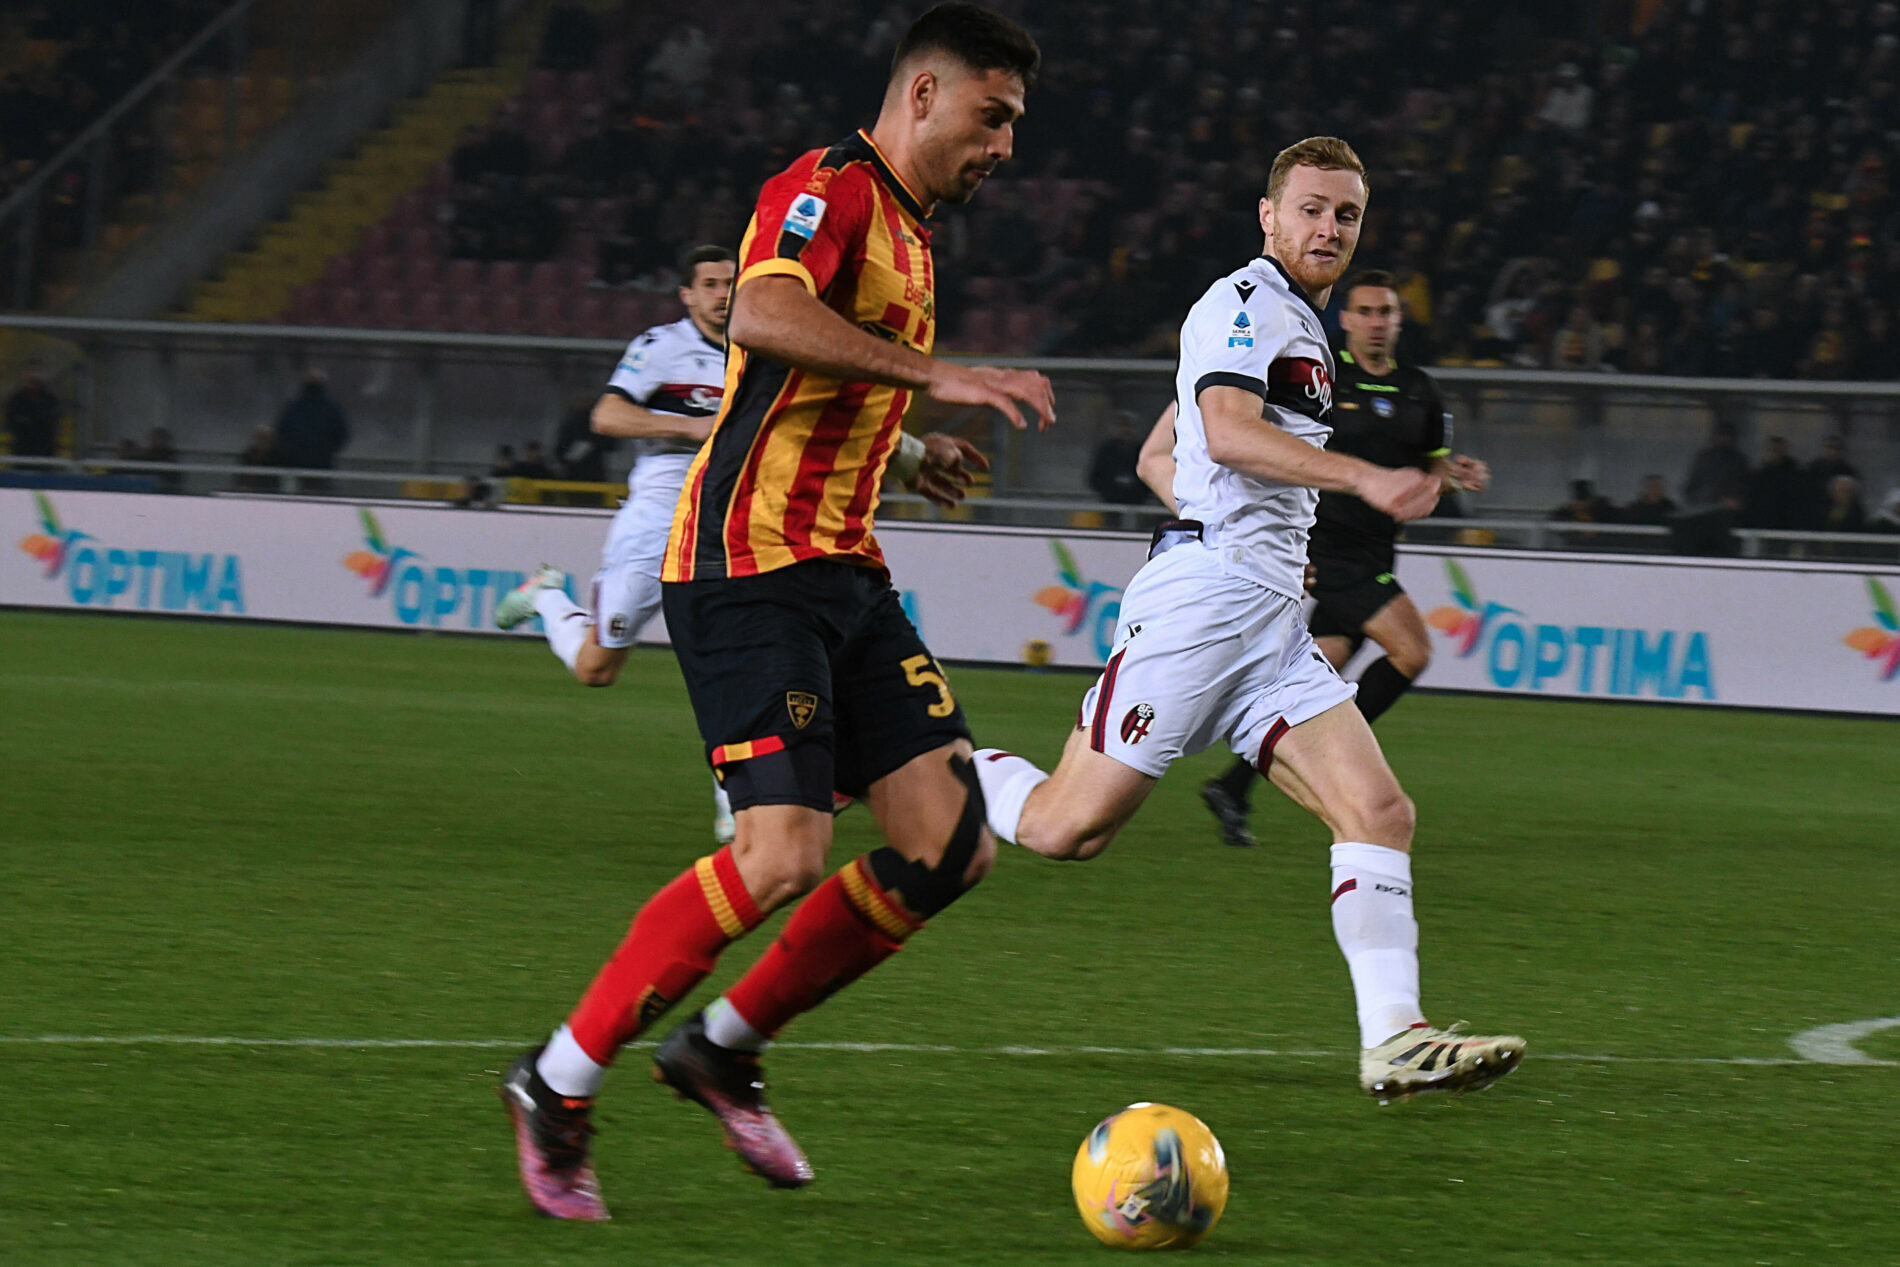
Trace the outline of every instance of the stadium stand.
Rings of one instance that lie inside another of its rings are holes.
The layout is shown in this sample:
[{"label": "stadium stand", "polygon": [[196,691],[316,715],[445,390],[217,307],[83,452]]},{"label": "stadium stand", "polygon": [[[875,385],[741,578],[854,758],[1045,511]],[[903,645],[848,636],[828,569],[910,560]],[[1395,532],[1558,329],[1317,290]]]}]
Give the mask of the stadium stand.
[{"label": "stadium stand", "polygon": [[[1885,377],[1900,361],[1893,306],[1900,295],[1900,225],[1889,188],[1900,116],[1891,83],[1900,27],[1894,4],[1833,0],[1805,7],[1642,3],[1564,10],[1485,3],[1391,7],[1351,1],[1319,11],[1152,1],[1117,8],[1075,1],[1036,7],[1049,57],[1012,165],[973,207],[943,209],[937,241],[949,346],[968,351],[1166,353],[1178,313],[1206,277],[1255,247],[1251,203],[1280,141],[1318,131],[1350,137],[1369,161],[1376,198],[1361,258],[1398,271],[1411,314],[1411,355],[1434,363],[1821,378]],[[758,181],[801,150],[833,140],[873,112],[879,72],[903,15],[892,6],[841,3],[814,13],[743,2],[687,26],[640,7],[622,16],[559,5],[547,22],[538,65],[513,98],[443,151],[390,214],[280,315],[335,322],[362,311],[439,328],[535,327],[535,314],[566,313],[565,331],[617,333],[670,315],[668,262],[684,244],[737,239]],[[497,291],[492,259],[554,264],[530,275],[519,318],[496,303],[439,302],[426,286],[380,300],[360,279],[426,227],[435,258],[476,258],[479,290]],[[596,312],[574,301],[589,285],[614,293]],[[714,84],[715,66],[745,69]]]}]

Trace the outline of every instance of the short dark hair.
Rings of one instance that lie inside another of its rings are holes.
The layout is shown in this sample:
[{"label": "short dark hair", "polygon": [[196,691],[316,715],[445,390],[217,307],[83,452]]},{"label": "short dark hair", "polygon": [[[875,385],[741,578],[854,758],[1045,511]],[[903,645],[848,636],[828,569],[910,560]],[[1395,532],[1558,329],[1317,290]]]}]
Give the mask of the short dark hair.
[{"label": "short dark hair", "polygon": [[680,261],[680,271],[683,285],[690,286],[696,277],[697,266],[707,263],[735,262],[734,253],[725,247],[707,244],[692,248],[683,254]]},{"label": "short dark hair", "polygon": [[1377,269],[1366,269],[1353,274],[1338,291],[1348,302],[1353,291],[1361,287],[1372,287],[1392,290],[1396,293],[1396,279],[1390,271]]},{"label": "short dark hair", "polygon": [[1027,31],[1013,21],[976,4],[952,0],[929,9],[914,22],[897,45],[892,62],[892,76],[909,59],[922,52],[936,50],[950,54],[973,71],[1000,69],[1016,73],[1026,89],[1033,87],[1041,59],[1039,47]]}]

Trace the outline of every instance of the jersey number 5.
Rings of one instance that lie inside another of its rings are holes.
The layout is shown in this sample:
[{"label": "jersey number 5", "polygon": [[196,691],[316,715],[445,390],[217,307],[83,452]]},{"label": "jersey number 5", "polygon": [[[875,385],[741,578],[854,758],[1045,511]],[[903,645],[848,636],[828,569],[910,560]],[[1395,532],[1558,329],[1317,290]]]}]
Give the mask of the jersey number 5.
[{"label": "jersey number 5", "polygon": [[956,708],[955,700],[939,665],[928,655],[920,654],[909,658],[901,663],[908,683],[913,686],[934,686],[938,693],[938,701],[928,707],[927,712],[933,718],[948,717]]}]

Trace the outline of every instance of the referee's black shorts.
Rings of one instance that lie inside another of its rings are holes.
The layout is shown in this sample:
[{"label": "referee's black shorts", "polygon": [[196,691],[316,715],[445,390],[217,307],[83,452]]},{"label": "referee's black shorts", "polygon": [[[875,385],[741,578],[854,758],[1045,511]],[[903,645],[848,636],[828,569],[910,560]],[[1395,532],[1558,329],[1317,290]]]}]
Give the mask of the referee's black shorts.
[{"label": "referee's black shorts", "polygon": [[1395,575],[1395,549],[1390,545],[1325,551],[1314,548],[1309,555],[1316,574],[1312,592],[1316,605],[1308,629],[1312,637],[1335,636],[1362,639],[1364,626],[1390,601],[1404,592]]},{"label": "referee's black shorts", "polygon": [[662,607],[707,754],[736,811],[756,805],[799,804],[830,812],[835,790],[855,797],[917,756],[971,735],[945,675],[907,617],[887,575],[878,568],[820,559],[745,577],[666,583]]}]

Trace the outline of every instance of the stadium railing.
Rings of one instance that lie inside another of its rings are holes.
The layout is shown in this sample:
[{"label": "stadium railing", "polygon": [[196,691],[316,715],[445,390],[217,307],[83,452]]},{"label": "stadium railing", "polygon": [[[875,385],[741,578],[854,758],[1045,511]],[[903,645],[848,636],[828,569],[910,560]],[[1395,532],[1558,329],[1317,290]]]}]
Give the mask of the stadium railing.
[{"label": "stadium railing", "polygon": [[[55,387],[72,404],[69,452],[88,465],[111,461],[120,441],[167,427],[183,459],[206,463],[205,488],[230,487],[229,458],[245,448],[256,425],[272,422],[306,367],[323,367],[354,431],[339,470],[316,474],[367,495],[400,496],[405,486],[484,476],[498,445],[550,440],[565,411],[591,404],[625,345],[617,340],[436,333],[396,330],[115,320],[0,314],[0,326],[63,343],[73,368]],[[1433,369],[1455,417],[1455,445],[1492,463],[1494,490],[1463,501],[1467,520],[1432,520],[1412,527],[1412,539],[1531,548],[1557,547],[1665,552],[1673,547],[1668,530],[1625,525],[1551,523],[1545,509],[1565,502],[1570,480],[1588,477],[1609,497],[1626,496],[1651,471],[1678,481],[1715,420],[1737,423],[1751,453],[1759,436],[1781,433],[1805,457],[1826,433],[1846,433],[1851,456],[1868,476],[1862,498],[1872,510],[1889,484],[1900,483],[1900,384],[1669,378],[1468,368]],[[1055,379],[1061,422],[1047,433],[1015,432],[997,415],[915,402],[912,428],[955,427],[983,442],[995,468],[957,518],[970,522],[1139,530],[1159,517],[1159,509],[1102,505],[1086,487],[1091,456],[1117,420],[1144,434],[1173,391],[1171,362],[1114,359],[993,361],[1039,369]],[[1812,557],[1845,548],[1879,550],[1885,539],[1743,530],[1727,539],[1741,555]],[[942,517],[921,502],[894,498],[889,517]],[[181,467],[187,489],[196,490],[201,473]]]}]

